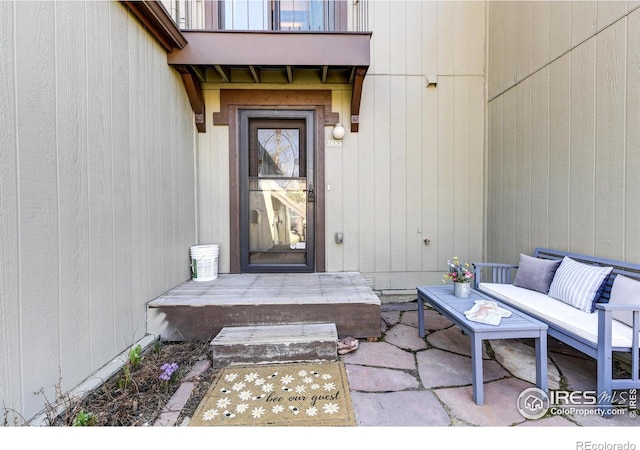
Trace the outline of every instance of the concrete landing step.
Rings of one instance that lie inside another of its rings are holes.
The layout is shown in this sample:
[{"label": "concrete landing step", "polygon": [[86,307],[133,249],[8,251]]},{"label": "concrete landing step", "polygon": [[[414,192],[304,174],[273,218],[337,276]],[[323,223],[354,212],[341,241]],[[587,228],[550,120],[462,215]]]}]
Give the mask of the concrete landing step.
[{"label": "concrete landing step", "polygon": [[381,301],[359,272],[324,272],[320,273],[294,273],[220,274],[216,280],[204,282],[189,280],[157,298],[147,304],[147,333],[158,336],[164,341],[205,340],[209,342],[225,327],[244,327],[258,325],[321,323],[335,323],[339,337],[353,337],[359,339],[379,338],[381,334],[380,319]]},{"label": "concrete landing step", "polygon": [[307,323],[301,324],[270,325],[239,327],[224,327],[209,345],[214,365],[219,366],[238,364],[252,364],[286,362],[295,362],[325,360],[337,360],[337,347],[338,337],[335,323]]}]

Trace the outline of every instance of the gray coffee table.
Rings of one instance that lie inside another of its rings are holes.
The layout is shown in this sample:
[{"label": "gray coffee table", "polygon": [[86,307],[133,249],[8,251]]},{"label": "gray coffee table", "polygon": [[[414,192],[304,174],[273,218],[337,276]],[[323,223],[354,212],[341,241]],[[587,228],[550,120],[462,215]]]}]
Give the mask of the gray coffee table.
[{"label": "gray coffee table", "polygon": [[[484,404],[483,387],[483,340],[522,338],[534,338],[536,353],[536,383],[538,388],[547,391],[547,325],[490,297],[472,289],[470,298],[462,299],[454,297],[452,285],[417,287],[418,301],[419,336],[425,338],[424,307],[425,302],[450,320],[471,337],[471,349],[473,392],[473,399],[478,406]],[[502,318],[500,324],[496,326],[476,322],[468,320],[464,313],[472,308],[475,300],[487,300],[495,302],[501,307],[512,312],[511,316],[507,318]]]}]

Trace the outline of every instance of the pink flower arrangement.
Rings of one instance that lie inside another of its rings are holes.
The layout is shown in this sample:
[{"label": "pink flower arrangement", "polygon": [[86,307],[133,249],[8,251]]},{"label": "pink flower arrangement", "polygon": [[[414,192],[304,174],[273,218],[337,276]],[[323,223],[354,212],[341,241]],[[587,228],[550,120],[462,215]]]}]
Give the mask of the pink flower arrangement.
[{"label": "pink flower arrangement", "polygon": [[461,263],[458,258],[454,256],[452,260],[448,260],[447,264],[449,268],[449,272],[443,275],[442,283],[446,283],[447,281],[451,281],[455,283],[459,282],[466,283],[470,283],[473,278],[474,280],[474,274],[471,270],[471,267],[469,263]]}]

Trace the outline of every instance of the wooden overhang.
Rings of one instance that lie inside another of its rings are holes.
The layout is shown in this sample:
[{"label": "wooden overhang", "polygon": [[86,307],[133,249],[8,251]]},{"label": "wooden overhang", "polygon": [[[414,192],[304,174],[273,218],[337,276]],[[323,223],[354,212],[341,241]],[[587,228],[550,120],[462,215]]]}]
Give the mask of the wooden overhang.
[{"label": "wooden overhang", "polygon": [[352,132],[358,132],[360,103],[364,79],[370,63],[370,44],[371,32],[303,32],[269,31],[185,31],[179,29],[161,2],[156,0],[120,0],[157,40],[168,54],[168,61],[181,75],[195,118],[195,123],[199,132],[206,132],[205,105],[201,88],[202,82],[243,83],[283,83],[294,84],[300,79],[303,84],[310,80],[325,84],[350,84],[352,88],[350,124]]},{"label": "wooden overhang", "polygon": [[133,1],[121,0],[121,3],[125,5],[134,16],[136,16],[149,32],[157,39],[160,44],[167,52],[171,52],[175,49],[182,49],[187,43],[187,41],[160,1],[153,0],[139,0]]},{"label": "wooden overhang", "polygon": [[[129,1],[121,0],[122,4],[126,6],[129,10],[145,27],[150,34],[155,37],[158,42],[168,54],[174,51],[182,49],[188,44],[187,40],[164,7],[159,1],[153,0]],[[185,66],[176,66],[176,70],[180,73],[195,117],[194,121],[199,132],[206,132],[205,105],[200,86],[200,82],[191,69]]]},{"label": "wooden overhang", "polygon": [[[188,43],[185,47],[168,52],[168,63],[176,68],[182,75],[196,116],[196,124],[202,119],[199,129],[204,128],[204,104],[199,84],[204,82],[265,84],[270,83],[280,83],[289,84],[317,82],[324,84],[348,84],[352,86],[351,110],[350,124],[352,132],[358,132],[360,103],[364,79],[370,63],[370,32],[293,32],[271,31],[181,31]],[[197,107],[202,116],[195,111]]]}]

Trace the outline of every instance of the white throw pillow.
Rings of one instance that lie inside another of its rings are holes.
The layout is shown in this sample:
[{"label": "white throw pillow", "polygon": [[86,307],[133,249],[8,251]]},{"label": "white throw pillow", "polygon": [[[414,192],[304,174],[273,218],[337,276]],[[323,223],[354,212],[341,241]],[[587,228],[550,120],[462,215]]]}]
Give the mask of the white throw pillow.
[{"label": "white throw pillow", "polygon": [[[610,297],[609,304],[616,305],[636,305],[640,306],[640,282],[637,281],[622,275],[617,275],[613,284]],[[615,319],[630,326],[633,326],[632,317],[632,312],[626,311],[613,311],[612,316]]]},{"label": "white throw pillow", "polygon": [[595,301],[601,286],[613,268],[584,264],[565,256],[562,261],[555,274],[548,293],[549,296],[569,304],[585,312],[592,313],[595,309]]}]

